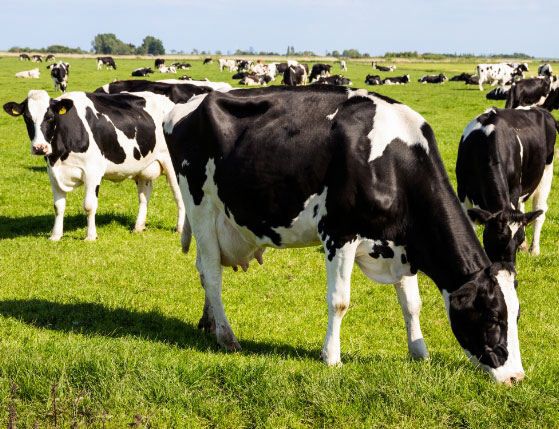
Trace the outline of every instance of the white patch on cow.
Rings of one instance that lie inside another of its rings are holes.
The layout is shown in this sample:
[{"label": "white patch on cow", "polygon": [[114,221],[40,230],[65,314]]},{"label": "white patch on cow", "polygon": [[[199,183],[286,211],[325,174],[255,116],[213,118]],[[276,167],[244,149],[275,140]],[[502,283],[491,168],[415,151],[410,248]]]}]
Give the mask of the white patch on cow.
[{"label": "white patch on cow", "polygon": [[[380,240],[374,240],[359,237],[360,242],[356,252],[355,261],[360,268],[367,277],[376,282],[383,284],[393,284],[401,281],[402,276],[412,276],[410,264],[407,258],[405,247],[396,245],[391,241],[384,242]],[[380,246],[388,247],[393,252],[393,256],[385,258],[381,255],[377,258],[370,255]]]},{"label": "white patch on cow", "polygon": [[331,121],[332,121],[338,112],[338,109],[336,109],[336,111],[334,113],[327,115],[326,116],[327,119]]},{"label": "white patch on cow", "polygon": [[47,92],[43,90],[29,90],[28,95],[27,102],[30,115],[33,122],[34,130],[34,138],[31,142],[31,154],[36,154],[33,150],[34,145],[37,147],[44,146],[48,149],[42,154],[46,155],[52,153],[51,143],[46,141],[45,137],[41,129],[41,125],[48,110],[50,105],[50,98]]},{"label": "white patch on cow", "polygon": [[508,223],[508,226],[511,231],[512,237],[514,237],[517,232],[522,226],[522,224],[521,223],[511,222],[512,223]]},{"label": "white patch on cow", "polygon": [[491,124],[490,124],[486,126],[482,126],[481,128],[485,135],[488,137],[495,131],[495,125]]},{"label": "white patch on cow", "polygon": [[169,112],[164,116],[163,121],[163,127],[164,131],[167,135],[171,135],[176,124],[195,110],[201,103],[208,94],[200,94],[190,98],[187,103],[178,104]]},{"label": "white patch on cow", "polygon": [[368,96],[377,106],[372,129],[369,133],[368,137],[371,143],[371,152],[368,161],[370,162],[380,157],[388,145],[397,138],[409,146],[420,145],[428,154],[429,150],[428,142],[425,137],[421,132],[422,127],[426,123],[423,117],[403,104],[390,104],[382,99],[369,94]]}]

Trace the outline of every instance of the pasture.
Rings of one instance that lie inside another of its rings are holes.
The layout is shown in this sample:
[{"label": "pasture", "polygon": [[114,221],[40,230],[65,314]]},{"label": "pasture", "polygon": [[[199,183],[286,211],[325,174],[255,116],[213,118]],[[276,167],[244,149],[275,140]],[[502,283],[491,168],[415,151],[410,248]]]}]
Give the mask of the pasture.
[{"label": "pasture", "polygon": [[[131,234],[137,211],[137,193],[133,181],[101,183],[97,216],[98,241],[85,243],[86,218],[82,209],[83,187],[68,194],[63,237],[58,243],[47,240],[54,222],[52,194],[43,158],[32,155],[24,121],[1,112],[0,117],[0,143],[3,165],[0,175],[0,424],[7,425],[9,409],[17,410],[17,427],[76,427],[256,427],[462,427],[466,428],[551,427],[559,426],[559,246],[559,169],[556,162],[548,212],[541,239],[541,257],[519,254],[517,264],[521,313],[518,330],[526,379],[514,388],[498,385],[469,362],[451,332],[440,293],[429,277],[418,276],[423,305],[421,316],[422,328],[431,359],[420,363],[408,358],[405,326],[393,286],[372,283],[356,268],[353,272],[351,304],[342,324],[342,367],[328,368],[318,359],[327,325],[326,278],[322,248],[265,251],[263,267],[253,262],[247,273],[224,270],[223,303],[243,351],[227,354],[217,347],[214,337],[196,328],[205,302],[195,266],[195,248],[183,256],[175,228],[176,206],[164,178],[156,179],[144,232]],[[424,116],[433,128],[445,166],[453,184],[458,142],[466,124],[493,104],[504,108],[504,102],[487,101],[477,87],[454,81],[438,85],[419,84],[416,79],[425,74],[474,72],[474,63],[399,63],[395,73],[374,71],[369,63],[348,62],[348,73],[354,88],[363,88],[366,74],[395,75],[410,74],[411,84],[400,86],[376,86],[367,88],[405,103]],[[153,65],[153,60],[116,59],[118,70],[96,70],[96,59],[56,59],[71,62],[68,90],[90,91],[117,78],[128,79],[134,68]],[[29,89],[43,89],[56,98],[50,73],[40,63],[41,79],[14,79],[14,72],[35,68],[35,63],[21,62],[15,57],[0,58],[0,104],[24,100]],[[187,60],[193,67],[177,74],[233,83],[230,72],[219,72],[217,61],[204,67],[201,60]],[[150,80],[176,77],[155,72]],[[536,74],[537,64],[532,63],[529,74]],[[13,382],[19,389],[11,395]]]}]

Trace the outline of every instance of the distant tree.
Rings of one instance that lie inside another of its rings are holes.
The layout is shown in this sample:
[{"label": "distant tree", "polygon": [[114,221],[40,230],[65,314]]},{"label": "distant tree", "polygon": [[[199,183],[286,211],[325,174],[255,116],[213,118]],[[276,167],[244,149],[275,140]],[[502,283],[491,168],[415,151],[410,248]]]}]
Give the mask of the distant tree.
[{"label": "distant tree", "polygon": [[357,49],[347,49],[342,52],[342,56],[352,58],[357,58],[361,57],[361,55]]},{"label": "distant tree", "polygon": [[215,53],[215,55],[222,55],[222,51],[220,50],[216,50]]},{"label": "distant tree", "polygon": [[141,47],[144,48],[147,53],[153,55],[165,55],[165,50],[162,41],[152,36],[146,36],[143,40]]},{"label": "distant tree", "polygon": [[193,48],[191,52],[192,55],[198,55],[199,53],[198,49],[194,48]]},{"label": "distant tree", "polygon": [[340,51],[334,50],[333,50],[331,54],[334,57],[339,57],[342,55],[338,52]]},{"label": "distant tree", "polygon": [[94,52],[98,54],[128,54],[135,53],[135,49],[133,49],[133,45],[126,44],[117,38],[115,34],[111,33],[97,34],[92,42],[92,47]]}]

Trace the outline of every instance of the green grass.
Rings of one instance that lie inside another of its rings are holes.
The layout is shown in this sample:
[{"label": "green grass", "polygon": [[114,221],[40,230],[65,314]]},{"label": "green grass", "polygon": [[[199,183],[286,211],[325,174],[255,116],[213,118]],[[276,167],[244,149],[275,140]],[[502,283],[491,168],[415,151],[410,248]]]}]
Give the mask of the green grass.
[{"label": "green grass", "polygon": [[[265,252],[263,267],[253,264],[247,273],[225,270],[223,300],[229,320],[244,350],[236,354],[224,353],[215,345],[215,338],[197,329],[204,298],[195,267],[195,250],[183,256],[178,235],[174,233],[176,207],[163,177],[155,182],[145,233],[131,233],[138,205],[134,182],[102,182],[97,219],[99,240],[84,243],[86,220],[82,210],[83,187],[68,195],[64,238],[56,244],[47,240],[53,224],[52,196],[43,158],[30,156],[30,146],[23,120],[0,114],[2,165],[0,172],[0,425],[7,425],[12,382],[20,388],[14,396],[18,427],[54,427],[52,385],[56,385],[58,427],[110,427],[121,428],[141,419],[152,427],[463,427],[482,428],[559,426],[559,339],[558,296],[559,181],[555,177],[539,257],[518,255],[520,313],[519,334],[526,380],[514,389],[501,386],[470,364],[451,333],[440,294],[431,280],[420,274],[420,289],[423,301],[422,327],[432,360],[418,363],[408,359],[404,322],[392,287],[369,282],[358,270],[354,270],[351,305],[342,325],[342,368],[328,368],[318,359],[327,323],[324,254],[317,248]],[[383,86],[367,88],[397,99],[422,113],[434,129],[445,165],[453,183],[458,140],[466,124],[492,104],[476,87],[448,81],[443,85],[420,85],[416,79],[426,73],[474,71],[474,63],[401,63],[394,75],[409,73],[413,82],[405,86]],[[117,60],[118,71],[97,71],[95,59],[71,59],[69,89],[90,91],[117,78],[126,79],[134,68],[152,64],[151,60]],[[29,89],[47,89],[52,95],[52,81],[43,63],[39,80],[15,80],[13,73],[36,66],[6,57],[0,59],[0,103],[24,100]],[[194,67],[185,73],[197,78],[231,82],[229,72],[219,73],[217,64],[203,66],[200,61],[189,61]],[[362,88],[366,73],[374,74],[370,64],[349,62],[347,76]],[[170,77],[156,74],[151,79]]]}]

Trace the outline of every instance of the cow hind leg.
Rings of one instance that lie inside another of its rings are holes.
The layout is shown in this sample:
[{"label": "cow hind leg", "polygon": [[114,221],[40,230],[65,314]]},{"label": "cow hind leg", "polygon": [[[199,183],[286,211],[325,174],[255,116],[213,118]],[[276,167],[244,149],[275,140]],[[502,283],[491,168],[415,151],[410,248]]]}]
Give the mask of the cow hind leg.
[{"label": "cow hind leg", "polygon": [[534,194],[532,211],[541,210],[544,212],[534,220],[534,230],[532,244],[530,250],[532,255],[540,255],[540,238],[541,232],[548,208],[547,201],[551,188],[553,175],[553,162],[546,166],[540,183]]},{"label": "cow hind leg", "polygon": [[138,232],[142,231],[146,229],[146,224],[147,210],[149,202],[150,197],[153,189],[153,181],[144,179],[137,179],[136,183],[137,185],[138,196],[139,204],[138,212],[135,225],[133,232]]},{"label": "cow hind leg", "polygon": [[[173,196],[177,205],[178,213],[176,229],[177,233],[182,233],[181,240],[184,253],[187,253],[189,248],[191,237],[191,228],[188,219],[186,215],[185,208],[175,172],[170,158],[167,158],[160,161],[162,167],[165,172],[167,180],[173,194]],[[184,232],[185,228],[187,232]]]},{"label": "cow hind leg", "polygon": [[328,311],[328,327],[321,355],[323,360],[326,364],[331,366],[341,364],[340,339],[340,330],[342,320],[349,306],[350,298],[350,286],[351,274],[358,244],[355,240],[354,242],[345,244],[342,248],[336,250],[334,257],[330,259],[327,251],[326,261],[328,289],[327,293]]},{"label": "cow hind leg", "polygon": [[394,284],[398,299],[404,318],[407,334],[408,348],[410,355],[413,359],[426,359],[429,357],[420,327],[419,319],[419,315],[421,307],[421,301],[418,286],[417,275],[412,276],[403,276],[400,282]]},{"label": "cow hind leg", "polygon": [[83,208],[87,215],[87,231],[85,239],[87,241],[93,241],[97,239],[96,227],[95,222],[95,216],[98,205],[98,194],[100,182],[100,178],[99,180],[86,180],[84,184],[85,186],[85,192]]},{"label": "cow hind leg", "polygon": [[[204,303],[203,314],[199,321],[198,325],[198,329],[204,329],[204,331],[216,334],[215,324],[215,320],[210,304],[207,294],[206,294]],[[203,271],[200,255],[200,251],[197,251],[196,262],[196,266],[199,272],[200,276],[200,281],[204,291],[206,288],[204,284],[205,282],[205,277]]]}]

